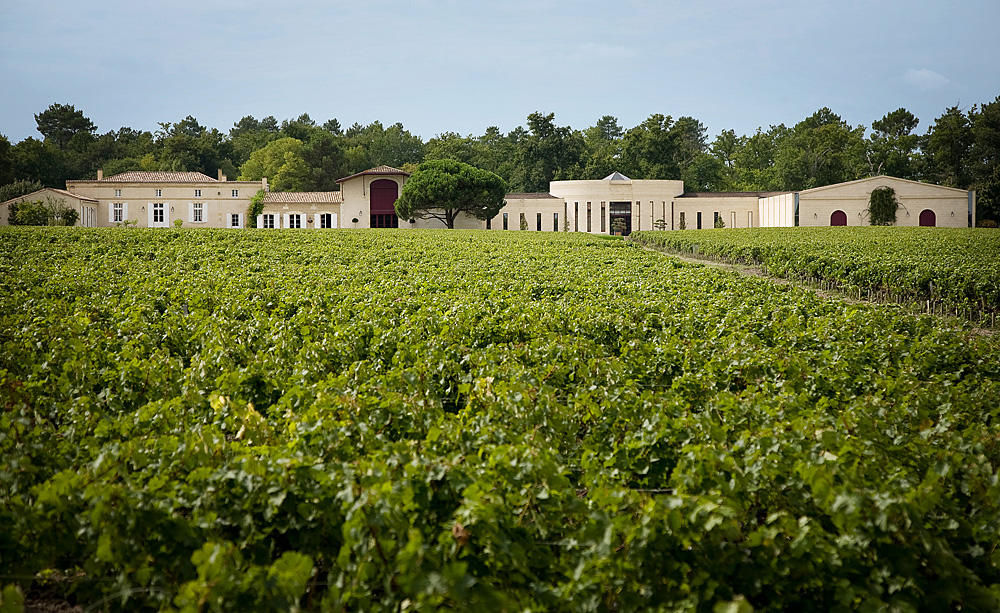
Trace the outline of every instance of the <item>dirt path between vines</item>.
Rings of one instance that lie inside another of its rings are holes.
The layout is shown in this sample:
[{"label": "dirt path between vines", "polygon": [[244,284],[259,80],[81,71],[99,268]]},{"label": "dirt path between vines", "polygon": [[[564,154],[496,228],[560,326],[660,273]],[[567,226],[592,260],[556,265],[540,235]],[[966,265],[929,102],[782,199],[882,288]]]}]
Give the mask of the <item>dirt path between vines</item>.
[{"label": "dirt path between vines", "polygon": [[[658,249],[645,245],[638,245],[649,251],[675,258],[687,263],[700,265],[729,271],[745,276],[756,277],[767,280],[778,285],[790,285],[810,291],[825,299],[836,299],[853,304],[862,304],[883,305],[887,303],[854,298],[838,291],[819,288],[787,278],[769,275],[759,267],[730,263],[698,258]],[[974,334],[993,337],[998,331],[972,326],[971,330]],[[956,317],[935,315],[943,319],[958,320],[972,325],[971,322]]]},{"label": "dirt path between vines", "polygon": [[668,251],[660,250],[644,245],[639,246],[649,251],[675,258],[687,263],[696,264],[729,271],[745,276],[758,277],[779,285],[791,285],[809,290],[824,298],[833,299],[840,299],[850,303],[863,303],[878,304],[870,301],[856,299],[839,292],[826,290],[810,286],[787,278],[768,275],[760,267],[722,262],[683,255]]}]

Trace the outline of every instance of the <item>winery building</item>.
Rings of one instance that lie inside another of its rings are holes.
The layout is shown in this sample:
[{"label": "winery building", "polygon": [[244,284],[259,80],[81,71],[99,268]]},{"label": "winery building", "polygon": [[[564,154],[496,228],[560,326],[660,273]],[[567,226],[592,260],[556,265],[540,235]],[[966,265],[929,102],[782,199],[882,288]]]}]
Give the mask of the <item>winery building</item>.
[{"label": "winery building", "polygon": [[[485,221],[460,215],[455,228],[519,231],[564,231],[609,234],[619,228],[625,235],[635,230],[869,225],[867,209],[872,190],[891,186],[900,204],[896,226],[975,227],[975,192],[885,176],[878,176],[800,191],[706,193],[687,193],[681,180],[633,180],[617,172],[599,180],[552,181],[547,193],[507,193],[505,205],[495,218]],[[399,219],[393,206],[410,174],[396,168],[380,166],[338,180],[340,192],[270,192],[267,181],[231,181],[220,172],[216,179],[198,172],[128,172],[106,177],[99,170],[96,179],[67,181],[65,190],[48,188],[0,204],[0,225],[8,225],[11,204],[41,201],[69,206],[79,213],[78,225],[89,227],[132,225],[139,227],[180,227],[298,229],[373,228],[441,228],[443,223],[434,219]],[[263,190],[263,212],[250,223],[246,216],[251,198]]]}]

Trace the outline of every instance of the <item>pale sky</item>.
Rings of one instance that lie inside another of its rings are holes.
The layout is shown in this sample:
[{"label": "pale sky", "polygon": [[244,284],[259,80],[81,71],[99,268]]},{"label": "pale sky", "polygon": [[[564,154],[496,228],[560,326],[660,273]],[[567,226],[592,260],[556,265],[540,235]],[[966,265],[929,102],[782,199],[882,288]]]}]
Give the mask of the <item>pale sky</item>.
[{"label": "pale sky", "polygon": [[242,116],[293,118],[306,112],[320,124],[335,116],[342,125],[398,122],[425,140],[446,131],[477,135],[493,124],[505,132],[524,124],[530,112],[555,113],[556,123],[583,130],[608,113],[628,129],[654,113],[698,118],[708,127],[710,138],[725,128],[744,135],[772,124],[794,125],[824,105],[853,125],[866,125],[901,106],[918,116],[922,134],[948,106],[992,102],[1000,93],[1000,0],[801,0],[599,1],[521,0],[462,2],[451,0],[388,1],[256,0],[0,0],[0,131],[13,143],[38,134],[33,116],[54,103],[71,104],[91,118],[102,133],[125,126],[155,132],[159,122],[176,122],[191,114],[202,124],[227,132]]}]

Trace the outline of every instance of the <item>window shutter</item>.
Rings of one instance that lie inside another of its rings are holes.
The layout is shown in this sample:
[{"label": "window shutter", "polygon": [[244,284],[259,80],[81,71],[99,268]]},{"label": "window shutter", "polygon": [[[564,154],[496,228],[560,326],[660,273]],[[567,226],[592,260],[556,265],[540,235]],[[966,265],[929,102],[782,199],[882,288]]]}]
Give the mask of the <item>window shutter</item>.
[{"label": "window shutter", "polygon": [[238,226],[239,228],[243,228],[245,225],[244,221],[245,215],[245,213],[239,213]]},{"label": "window shutter", "polygon": [[122,217],[123,221],[125,221],[129,219],[128,214],[128,203],[123,203],[122,206]]},{"label": "window shutter", "polygon": [[258,229],[263,228],[263,214],[256,216],[256,226]]},{"label": "window shutter", "polygon": [[108,203],[108,222],[113,224],[114,222],[114,203]]},{"label": "window shutter", "polygon": [[153,227],[153,203],[147,203],[147,227]]},{"label": "window shutter", "polygon": [[332,213],[331,216],[331,228],[337,228],[338,224],[337,213]]},{"label": "window shutter", "polygon": [[195,221],[194,216],[194,203],[189,203],[188,210],[189,208],[189,222],[193,222]]},{"label": "window shutter", "polygon": [[288,214],[283,214],[283,227],[287,229],[288,228],[290,227],[290,215]]}]

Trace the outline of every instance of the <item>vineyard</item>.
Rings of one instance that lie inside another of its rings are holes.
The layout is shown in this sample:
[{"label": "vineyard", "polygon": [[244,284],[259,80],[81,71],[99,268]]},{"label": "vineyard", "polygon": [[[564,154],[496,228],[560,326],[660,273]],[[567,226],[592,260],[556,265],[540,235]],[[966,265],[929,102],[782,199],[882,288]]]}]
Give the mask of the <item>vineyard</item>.
[{"label": "vineyard", "polygon": [[[1000,340],[897,307],[824,300],[807,290],[682,262],[617,239],[562,233],[430,231],[270,231],[2,228],[0,236],[0,582],[4,607],[57,601],[98,611],[787,611],[998,610],[1000,596]],[[967,292],[985,257],[955,248],[932,282],[942,296]],[[975,299],[997,299],[995,269]],[[744,255],[779,266],[759,243]],[[701,252],[725,247],[702,239],[731,232],[698,233]],[[849,256],[829,253],[829,267]]]},{"label": "vineyard", "polygon": [[663,250],[761,267],[769,274],[796,279],[844,291],[849,295],[874,301],[915,303],[928,313],[954,314],[995,328],[1000,314],[1000,233],[989,229],[878,227],[830,228],[764,228],[727,230],[723,232],[636,232],[631,237],[641,244]]}]

